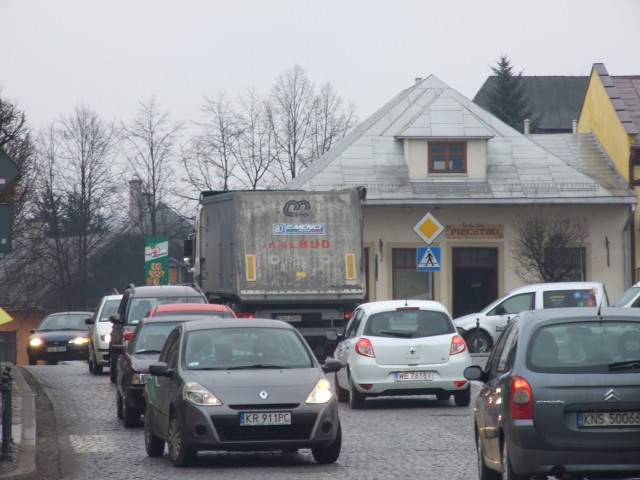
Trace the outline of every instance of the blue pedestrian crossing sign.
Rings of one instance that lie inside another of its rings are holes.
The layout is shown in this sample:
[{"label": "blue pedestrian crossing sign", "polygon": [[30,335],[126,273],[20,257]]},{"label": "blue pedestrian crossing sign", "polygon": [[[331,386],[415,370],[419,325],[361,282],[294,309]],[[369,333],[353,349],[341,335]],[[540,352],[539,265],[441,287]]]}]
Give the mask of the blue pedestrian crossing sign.
[{"label": "blue pedestrian crossing sign", "polygon": [[429,246],[427,247],[417,247],[417,271],[423,272],[436,271],[440,271],[440,264],[441,252],[440,247]]}]

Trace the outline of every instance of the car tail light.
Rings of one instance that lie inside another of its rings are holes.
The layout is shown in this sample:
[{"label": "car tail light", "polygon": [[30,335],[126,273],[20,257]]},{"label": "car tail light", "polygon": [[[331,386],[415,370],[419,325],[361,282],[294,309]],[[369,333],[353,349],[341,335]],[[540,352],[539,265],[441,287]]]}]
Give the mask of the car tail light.
[{"label": "car tail light", "polygon": [[352,312],[345,312],[344,314],[344,318],[345,320],[349,320],[351,318],[352,314]]},{"label": "car tail light", "polygon": [[123,336],[123,337],[125,341],[129,341],[132,337],[133,336],[133,332],[129,331],[126,331]]},{"label": "car tail light", "polygon": [[355,352],[363,356],[374,358],[375,354],[371,343],[369,339],[365,338],[360,338],[355,346]]},{"label": "car tail light", "polygon": [[531,385],[523,378],[516,376],[512,378],[511,382],[509,398],[509,407],[512,419],[532,419],[532,404],[533,406]]},{"label": "car tail light", "polygon": [[254,318],[254,314],[246,312],[237,312],[236,314],[237,318]]},{"label": "car tail light", "polygon": [[450,354],[451,355],[453,355],[464,352],[466,349],[466,343],[463,338],[459,335],[454,335],[451,341]]}]

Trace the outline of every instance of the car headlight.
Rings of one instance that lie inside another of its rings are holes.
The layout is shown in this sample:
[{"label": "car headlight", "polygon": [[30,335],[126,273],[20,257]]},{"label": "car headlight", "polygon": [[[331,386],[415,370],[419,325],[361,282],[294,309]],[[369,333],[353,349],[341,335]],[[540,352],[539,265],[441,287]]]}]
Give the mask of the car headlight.
[{"label": "car headlight", "polygon": [[320,379],[317,383],[315,387],[306,400],[306,403],[313,404],[323,404],[329,402],[333,396],[331,385],[329,381],[325,379]]},{"label": "car headlight", "polygon": [[29,342],[29,345],[32,347],[39,347],[43,345],[43,342],[41,338],[35,337],[36,338],[32,338]]},{"label": "car headlight", "polygon": [[183,390],[183,398],[188,401],[196,405],[209,406],[217,406],[222,405],[222,402],[214,395],[198,383],[194,382],[189,382],[184,385]]},{"label": "car headlight", "polygon": [[145,373],[134,373],[132,377],[131,383],[135,385],[143,385],[147,383],[147,381],[149,374]]},{"label": "car headlight", "polygon": [[111,335],[109,334],[105,334],[107,335],[101,336],[101,340],[106,343],[110,343],[111,341]]},{"label": "car headlight", "polygon": [[86,337],[77,337],[67,342],[70,344],[78,345],[87,344],[88,342],[88,338]]}]

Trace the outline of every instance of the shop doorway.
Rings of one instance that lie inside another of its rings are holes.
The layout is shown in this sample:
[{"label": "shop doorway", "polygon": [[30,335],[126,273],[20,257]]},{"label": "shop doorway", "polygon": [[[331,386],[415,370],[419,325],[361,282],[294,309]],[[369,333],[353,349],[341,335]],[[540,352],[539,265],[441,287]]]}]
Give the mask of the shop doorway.
[{"label": "shop doorway", "polygon": [[452,312],[453,318],[480,311],[498,297],[498,248],[452,248],[453,281],[452,290]]}]

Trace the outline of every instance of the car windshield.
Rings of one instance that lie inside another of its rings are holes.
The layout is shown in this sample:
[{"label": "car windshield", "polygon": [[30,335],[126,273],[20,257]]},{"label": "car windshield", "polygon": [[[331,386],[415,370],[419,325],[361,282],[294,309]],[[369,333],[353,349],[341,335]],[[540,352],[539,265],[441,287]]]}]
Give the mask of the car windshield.
[{"label": "car windshield", "polygon": [[151,297],[133,298],[130,303],[128,319],[126,324],[134,325],[139,323],[146,315],[151,308],[157,305],[171,303],[205,303],[205,300],[201,296],[172,297]]},{"label": "car windshield", "polygon": [[254,369],[263,368],[311,368],[313,363],[309,353],[303,342],[296,332],[288,329],[253,327],[249,328],[225,328],[193,331],[188,333],[184,346],[184,364],[188,370],[197,370]]},{"label": "car windshield", "polygon": [[136,354],[145,353],[160,353],[164,345],[166,339],[171,330],[180,322],[160,322],[156,323],[145,323],[139,326],[129,346],[130,351]]},{"label": "car windshield", "polygon": [[614,302],[612,306],[617,307],[622,307],[626,306],[637,296],[640,291],[640,287],[632,287],[627,290]]},{"label": "car windshield", "polygon": [[448,316],[444,313],[439,311],[421,310],[417,308],[407,308],[373,314],[368,319],[364,329],[364,334],[371,336],[411,338],[417,338],[448,334],[454,333],[454,328]]},{"label": "car windshield", "polygon": [[113,300],[106,300],[103,308],[101,314],[99,321],[102,322],[109,322],[111,315],[117,313],[120,302],[120,299],[115,299]]},{"label": "car windshield", "polygon": [[46,317],[40,325],[39,330],[83,330],[88,328],[84,321],[92,315],[88,313],[84,313],[82,314],[72,314],[54,315]]},{"label": "car windshield", "polygon": [[527,352],[527,362],[530,368],[535,371],[555,371],[583,373],[601,372],[611,370],[610,366],[615,364],[632,365],[635,361],[640,362],[640,322],[632,322],[621,320],[609,320],[605,321],[590,321],[566,323],[547,325],[540,328],[533,334]]}]

